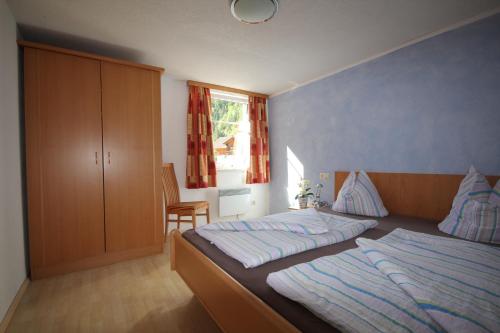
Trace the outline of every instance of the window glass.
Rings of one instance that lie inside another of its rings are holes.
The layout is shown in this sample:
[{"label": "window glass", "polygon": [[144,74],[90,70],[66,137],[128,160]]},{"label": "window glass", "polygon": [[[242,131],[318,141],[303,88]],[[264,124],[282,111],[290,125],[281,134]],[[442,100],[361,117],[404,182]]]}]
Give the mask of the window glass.
[{"label": "window glass", "polygon": [[212,135],[217,169],[247,169],[249,165],[250,143],[249,137],[250,127],[248,113],[248,96],[211,90],[212,110]]}]

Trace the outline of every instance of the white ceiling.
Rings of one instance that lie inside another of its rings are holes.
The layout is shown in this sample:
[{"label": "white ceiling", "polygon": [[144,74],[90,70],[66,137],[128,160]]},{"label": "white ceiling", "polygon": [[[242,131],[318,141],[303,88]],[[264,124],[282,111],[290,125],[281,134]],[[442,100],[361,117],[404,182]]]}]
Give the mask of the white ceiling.
[{"label": "white ceiling", "polygon": [[245,25],[232,18],[227,0],[7,0],[25,38],[58,43],[65,47],[93,49],[132,60],[165,67],[167,73],[181,79],[190,79],[266,93],[279,92],[369,58],[426,34],[430,33],[500,6],[500,0],[281,0],[278,14],[269,22],[258,25]]}]

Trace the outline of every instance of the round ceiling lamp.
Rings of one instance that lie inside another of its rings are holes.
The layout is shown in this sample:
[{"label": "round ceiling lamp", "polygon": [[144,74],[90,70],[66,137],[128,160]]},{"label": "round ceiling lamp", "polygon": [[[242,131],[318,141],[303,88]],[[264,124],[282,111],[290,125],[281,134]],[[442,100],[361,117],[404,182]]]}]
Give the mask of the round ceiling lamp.
[{"label": "round ceiling lamp", "polygon": [[265,22],[271,19],[277,13],[278,9],[278,0],[231,0],[230,3],[232,15],[238,20],[244,23],[251,24],[256,24]]}]

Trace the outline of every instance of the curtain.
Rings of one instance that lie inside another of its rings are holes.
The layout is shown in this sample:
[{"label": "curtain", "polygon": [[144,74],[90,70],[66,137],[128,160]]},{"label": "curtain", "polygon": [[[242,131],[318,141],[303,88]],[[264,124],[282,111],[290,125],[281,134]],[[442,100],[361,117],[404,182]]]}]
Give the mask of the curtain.
[{"label": "curtain", "polygon": [[186,187],[190,189],[216,187],[216,169],[213,145],[212,136],[211,109],[210,89],[196,86],[189,86],[189,101],[187,115],[187,152],[186,175]]},{"label": "curtain", "polygon": [[250,137],[250,166],[247,171],[246,184],[263,183],[268,183],[270,180],[269,144],[268,125],[266,107],[266,98],[254,96],[249,96]]}]

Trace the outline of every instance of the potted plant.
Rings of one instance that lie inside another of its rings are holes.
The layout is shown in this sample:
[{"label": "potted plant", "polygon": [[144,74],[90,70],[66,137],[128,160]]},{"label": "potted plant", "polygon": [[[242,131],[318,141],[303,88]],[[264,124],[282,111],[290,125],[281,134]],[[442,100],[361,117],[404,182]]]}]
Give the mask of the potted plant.
[{"label": "potted plant", "polygon": [[311,191],[310,185],[310,181],[306,179],[302,179],[300,183],[298,184],[299,186],[299,192],[294,199],[298,200],[299,204],[299,208],[302,209],[306,208],[308,203],[308,199],[309,197],[314,195]]}]

